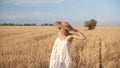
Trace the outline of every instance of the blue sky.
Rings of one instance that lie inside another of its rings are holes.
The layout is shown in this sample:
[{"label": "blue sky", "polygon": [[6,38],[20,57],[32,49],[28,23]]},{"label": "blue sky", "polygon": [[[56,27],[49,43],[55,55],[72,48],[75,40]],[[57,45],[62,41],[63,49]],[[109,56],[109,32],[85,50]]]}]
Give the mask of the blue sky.
[{"label": "blue sky", "polygon": [[70,24],[75,25],[83,25],[85,21],[89,20],[94,18],[98,23],[96,24],[101,25],[120,25],[120,0],[0,0],[0,23],[5,23],[3,22],[12,23],[22,23],[20,24],[27,23],[34,23],[38,24],[47,23],[54,23],[56,21],[68,21]]}]

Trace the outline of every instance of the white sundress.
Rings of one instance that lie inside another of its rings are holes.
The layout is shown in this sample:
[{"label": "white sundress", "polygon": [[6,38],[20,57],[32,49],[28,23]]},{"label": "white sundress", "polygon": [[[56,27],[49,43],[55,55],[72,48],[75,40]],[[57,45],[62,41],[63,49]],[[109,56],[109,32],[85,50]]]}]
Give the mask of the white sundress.
[{"label": "white sundress", "polygon": [[55,41],[52,51],[50,61],[49,68],[72,68],[72,62],[71,49],[71,42],[67,41],[67,37],[65,40],[61,40],[58,36],[57,39]]}]

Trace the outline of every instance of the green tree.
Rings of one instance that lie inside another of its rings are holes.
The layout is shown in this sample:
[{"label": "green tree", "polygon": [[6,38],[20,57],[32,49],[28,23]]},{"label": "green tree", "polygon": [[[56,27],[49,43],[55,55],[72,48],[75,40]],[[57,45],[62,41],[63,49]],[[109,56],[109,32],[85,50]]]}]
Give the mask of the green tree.
[{"label": "green tree", "polygon": [[90,19],[92,20],[85,21],[84,26],[88,28],[90,30],[94,29],[96,27],[97,21],[94,19]]}]

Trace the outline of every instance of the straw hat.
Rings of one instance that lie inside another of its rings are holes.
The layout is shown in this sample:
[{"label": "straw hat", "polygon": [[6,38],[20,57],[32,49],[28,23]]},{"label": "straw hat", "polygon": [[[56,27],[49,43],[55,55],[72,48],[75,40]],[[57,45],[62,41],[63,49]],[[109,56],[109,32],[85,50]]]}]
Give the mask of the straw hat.
[{"label": "straw hat", "polygon": [[55,25],[59,26],[57,27],[63,29],[70,31],[75,29],[67,22],[63,22],[57,21]]}]

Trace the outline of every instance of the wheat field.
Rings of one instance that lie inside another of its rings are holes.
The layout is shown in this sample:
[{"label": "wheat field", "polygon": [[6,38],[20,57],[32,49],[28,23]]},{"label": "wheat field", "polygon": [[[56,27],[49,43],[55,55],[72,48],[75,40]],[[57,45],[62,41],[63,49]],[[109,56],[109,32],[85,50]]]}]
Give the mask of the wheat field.
[{"label": "wheat field", "polygon": [[[56,26],[0,26],[0,68],[48,68],[49,66],[50,55],[52,50],[53,45],[58,33],[58,30]],[[99,26],[94,30],[85,30],[84,27],[76,26],[74,27],[76,28],[85,34],[87,38],[88,39],[84,41],[82,40],[73,40],[71,51],[72,51],[72,68],[120,68],[120,27],[118,26]]]}]

